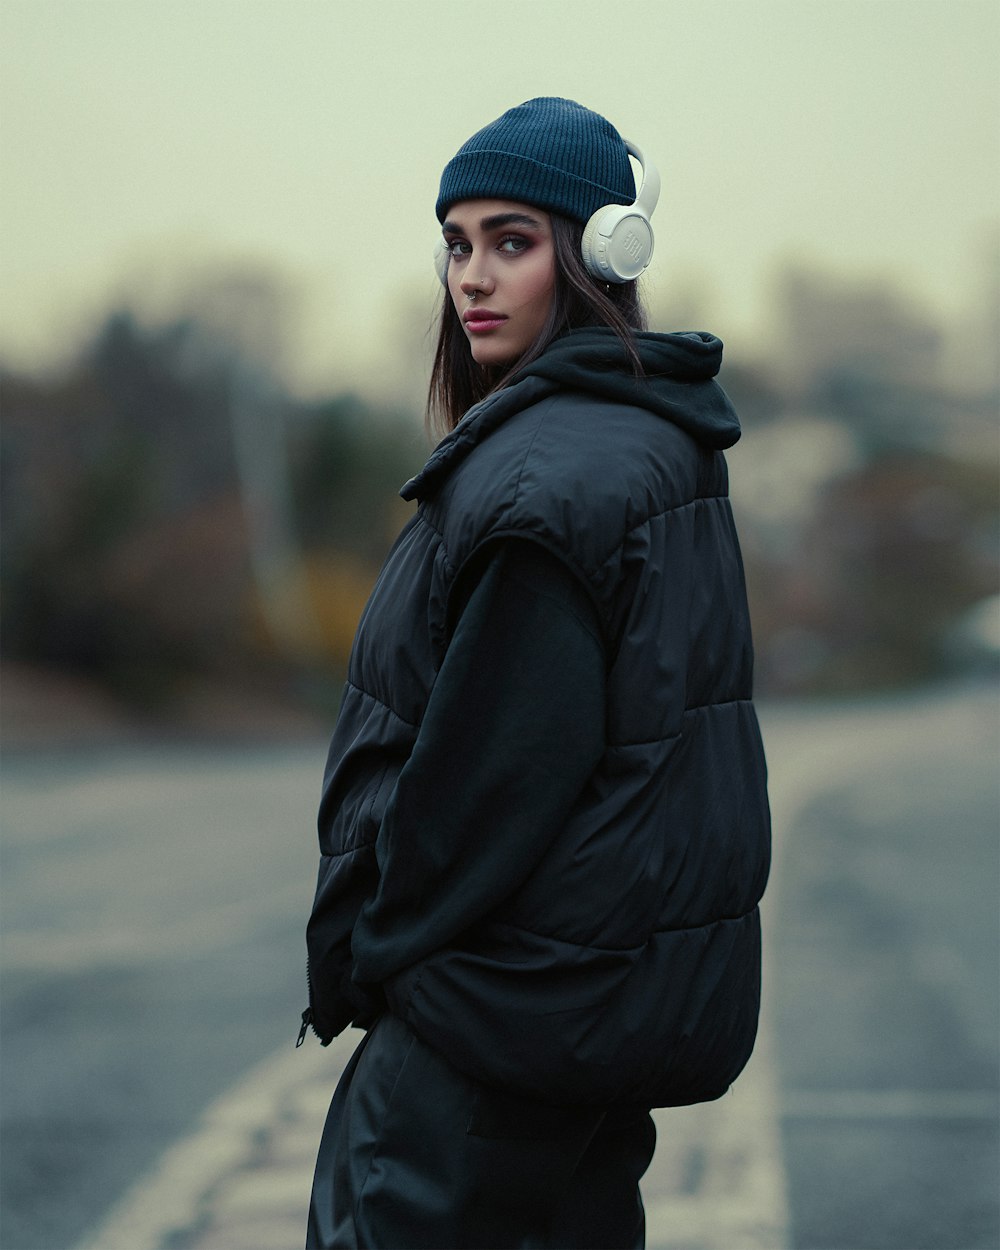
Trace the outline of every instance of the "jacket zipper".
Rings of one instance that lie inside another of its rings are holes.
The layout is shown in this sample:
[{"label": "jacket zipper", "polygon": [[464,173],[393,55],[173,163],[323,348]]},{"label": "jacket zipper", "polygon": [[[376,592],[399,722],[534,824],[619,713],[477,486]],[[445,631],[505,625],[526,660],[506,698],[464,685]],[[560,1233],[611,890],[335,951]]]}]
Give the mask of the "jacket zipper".
[{"label": "jacket zipper", "polygon": [[306,961],[306,974],[308,1001],[308,1005],[301,1015],[301,1024],[295,1045],[296,1049],[303,1045],[309,1027],[313,1024],[314,1016],[312,1005],[313,999],[309,956],[307,952]]}]

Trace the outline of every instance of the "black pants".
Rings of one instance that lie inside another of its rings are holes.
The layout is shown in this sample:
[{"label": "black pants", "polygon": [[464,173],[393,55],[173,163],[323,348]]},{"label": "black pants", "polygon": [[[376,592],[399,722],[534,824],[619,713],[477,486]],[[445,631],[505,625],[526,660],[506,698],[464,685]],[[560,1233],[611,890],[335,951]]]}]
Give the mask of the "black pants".
[{"label": "black pants", "polygon": [[641,1109],[554,1108],[490,1090],[453,1069],[394,1016],[384,1016],[361,1042],[338,1083],[321,1141],[310,1208],[307,1250],[504,1250],[560,1247],[566,1250],[631,1250],[644,1245],[644,1214],[637,1184],[652,1158],[656,1132],[648,1112]]}]

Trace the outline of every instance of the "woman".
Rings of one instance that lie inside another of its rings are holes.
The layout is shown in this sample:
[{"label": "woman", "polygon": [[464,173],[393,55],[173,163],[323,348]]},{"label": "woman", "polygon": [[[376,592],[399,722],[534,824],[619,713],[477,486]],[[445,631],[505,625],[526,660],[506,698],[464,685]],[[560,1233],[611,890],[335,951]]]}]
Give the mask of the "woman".
[{"label": "woman", "polygon": [[467,142],[444,170],[438,202],[446,290],[429,409],[447,432],[424,468],[401,492],[420,506],[392,548],[361,620],[327,767],[320,815],[321,869],[309,930],[311,1025],[325,1043],[351,1023],[367,1030],[335,1093],[316,1166],[309,1247],[641,1247],[645,1231],[638,1183],[654,1151],[650,1108],[715,1099],[733,1082],[752,1050],[759,1000],[759,899],[767,879],[769,832],[764,759],[751,698],[751,648],[742,567],[728,500],[724,450],[740,436],[736,417],[716,381],[722,345],[709,334],[648,334],[633,278],[648,262],[656,176],[647,168],[638,203],[626,144],[607,120],[568,100],[541,98],[512,109]]}]

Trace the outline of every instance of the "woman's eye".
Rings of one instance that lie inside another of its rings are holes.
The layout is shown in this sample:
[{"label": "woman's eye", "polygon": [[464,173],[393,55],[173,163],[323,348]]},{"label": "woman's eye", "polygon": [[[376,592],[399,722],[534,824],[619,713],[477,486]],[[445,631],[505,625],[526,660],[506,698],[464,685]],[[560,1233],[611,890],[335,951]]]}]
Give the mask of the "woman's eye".
[{"label": "woman's eye", "polygon": [[507,254],[512,255],[518,254],[526,250],[530,245],[528,240],[520,236],[507,236],[501,240],[498,246],[501,251]]},{"label": "woman's eye", "polygon": [[461,257],[467,255],[471,249],[467,241],[460,239],[444,240],[445,247],[452,257]]}]

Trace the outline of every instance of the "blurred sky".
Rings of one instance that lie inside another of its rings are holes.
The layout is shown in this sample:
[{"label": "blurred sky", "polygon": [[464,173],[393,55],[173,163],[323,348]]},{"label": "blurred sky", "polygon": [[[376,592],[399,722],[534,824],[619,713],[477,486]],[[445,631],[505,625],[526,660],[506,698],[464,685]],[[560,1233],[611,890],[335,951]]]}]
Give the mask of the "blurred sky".
[{"label": "blurred sky", "polygon": [[506,108],[538,94],[567,95],[605,114],[656,161],[664,178],[649,289],[653,303],[697,287],[702,326],[744,345],[765,332],[763,317],[774,268],[792,258],[845,278],[891,274],[911,293],[915,307],[955,318],[974,307],[997,247],[1000,194],[1000,4],[991,0],[511,0],[501,3],[397,0],[4,0],[0,8],[0,361],[30,369],[59,358],[113,301],[167,304],[218,262],[271,268],[288,279],[299,310],[285,349],[287,370],[305,389],[393,370],[396,333],[423,330],[437,285],[429,261],[437,229],[433,207],[440,170],[463,140]]}]

